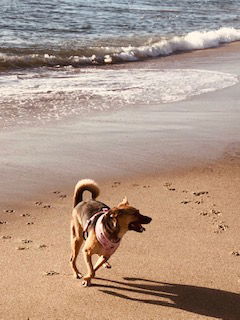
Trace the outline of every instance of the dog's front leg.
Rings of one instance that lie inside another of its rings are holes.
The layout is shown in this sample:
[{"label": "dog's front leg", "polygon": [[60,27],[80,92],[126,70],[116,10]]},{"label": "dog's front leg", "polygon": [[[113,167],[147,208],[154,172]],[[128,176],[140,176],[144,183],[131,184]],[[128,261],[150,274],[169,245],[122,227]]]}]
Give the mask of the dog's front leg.
[{"label": "dog's front leg", "polygon": [[83,278],[84,282],[83,280],[82,284],[85,288],[91,284],[91,280],[95,275],[95,273],[92,262],[92,255],[90,251],[91,250],[85,249],[84,248],[83,253],[85,262],[87,266],[87,273]]}]

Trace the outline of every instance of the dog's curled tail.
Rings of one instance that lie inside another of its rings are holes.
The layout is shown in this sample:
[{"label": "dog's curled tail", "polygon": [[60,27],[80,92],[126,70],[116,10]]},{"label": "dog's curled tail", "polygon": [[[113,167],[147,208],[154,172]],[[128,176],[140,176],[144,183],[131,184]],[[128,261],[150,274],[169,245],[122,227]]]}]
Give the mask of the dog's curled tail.
[{"label": "dog's curled tail", "polygon": [[100,193],[100,190],[97,184],[94,180],[90,179],[83,179],[78,182],[75,187],[73,199],[73,207],[74,207],[80,202],[83,200],[82,196],[84,191],[88,191],[91,192],[92,196],[92,199],[96,199]]}]

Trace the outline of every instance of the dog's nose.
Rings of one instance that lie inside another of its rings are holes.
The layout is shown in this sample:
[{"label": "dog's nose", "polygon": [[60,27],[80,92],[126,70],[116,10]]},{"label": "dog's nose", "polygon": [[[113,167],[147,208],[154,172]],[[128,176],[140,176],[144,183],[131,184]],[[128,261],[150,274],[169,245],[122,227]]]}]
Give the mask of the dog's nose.
[{"label": "dog's nose", "polygon": [[147,216],[147,220],[148,222],[146,223],[150,223],[152,220],[152,218],[148,217]]},{"label": "dog's nose", "polygon": [[141,218],[141,223],[144,224],[149,224],[152,220],[153,219],[147,216],[143,216],[142,220]]}]

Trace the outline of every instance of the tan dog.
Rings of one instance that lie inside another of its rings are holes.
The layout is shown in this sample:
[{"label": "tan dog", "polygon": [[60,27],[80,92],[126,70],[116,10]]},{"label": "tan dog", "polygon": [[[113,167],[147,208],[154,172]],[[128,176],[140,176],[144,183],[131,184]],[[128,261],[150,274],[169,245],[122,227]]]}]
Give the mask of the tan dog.
[{"label": "tan dog", "polygon": [[[71,264],[74,274],[76,278],[82,278],[81,274],[76,267],[76,260],[85,237],[85,242],[82,250],[87,268],[87,274],[83,277],[82,286],[89,286],[92,278],[94,278],[96,272],[104,263],[106,267],[111,267],[107,262],[110,257],[117,249],[124,234],[129,230],[133,230],[137,232],[142,232],[145,230],[141,225],[150,223],[152,219],[149,217],[141,215],[137,209],[129,205],[127,198],[125,197],[121,203],[116,207],[110,208],[103,203],[96,200],[100,192],[98,185],[92,180],[89,179],[79,180],[75,187],[74,196],[74,208],[72,213],[71,230],[71,245],[72,247]],[[92,199],[84,202],[82,197],[85,190],[88,190],[92,195]],[[97,254],[99,258],[94,267],[93,266],[91,258],[93,254]]]}]

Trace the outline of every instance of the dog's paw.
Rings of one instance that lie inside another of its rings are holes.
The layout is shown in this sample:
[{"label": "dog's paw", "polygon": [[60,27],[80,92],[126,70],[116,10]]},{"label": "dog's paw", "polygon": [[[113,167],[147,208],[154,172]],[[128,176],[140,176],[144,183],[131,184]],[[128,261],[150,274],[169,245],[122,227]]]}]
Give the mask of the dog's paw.
[{"label": "dog's paw", "polygon": [[81,287],[87,287],[91,286],[91,284],[90,280],[83,280],[81,285],[83,286]]},{"label": "dog's paw", "polygon": [[84,276],[80,273],[76,273],[74,277],[77,279],[80,279]]},{"label": "dog's paw", "polygon": [[111,269],[113,267],[107,262],[106,261],[103,265],[104,268]]}]

